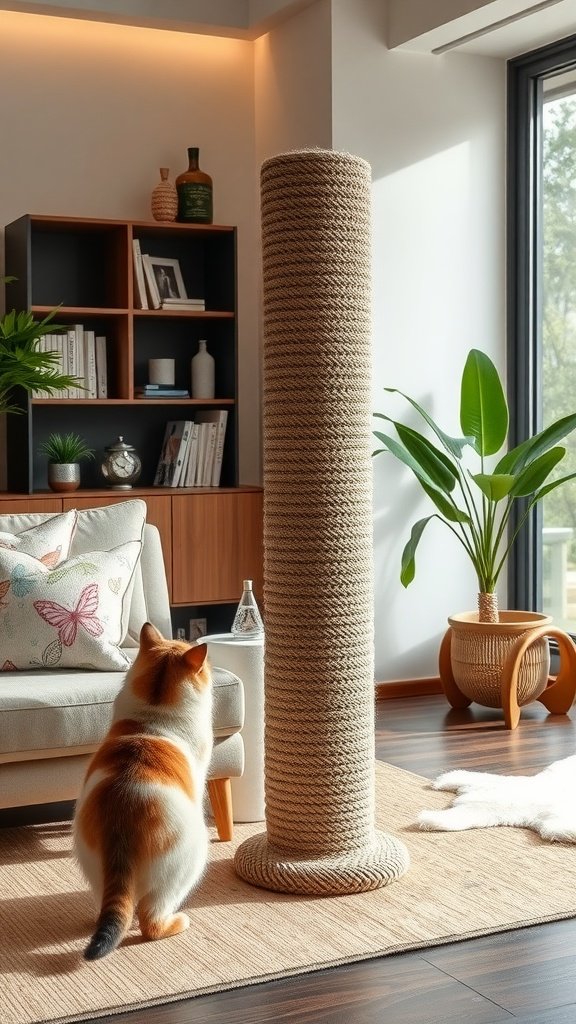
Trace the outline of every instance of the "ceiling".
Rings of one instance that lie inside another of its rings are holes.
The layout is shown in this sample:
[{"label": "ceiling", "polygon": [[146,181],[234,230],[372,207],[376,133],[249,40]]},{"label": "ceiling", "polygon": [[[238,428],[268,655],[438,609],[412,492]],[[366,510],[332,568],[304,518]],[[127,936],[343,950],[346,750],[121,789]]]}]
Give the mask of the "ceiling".
[{"label": "ceiling", "polygon": [[[469,53],[508,59],[576,33],[576,0],[475,0],[428,0],[428,8],[418,7],[418,0],[389,0],[389,43],[391,47],[419,52],[440,54],[450,52]],[[432,24],[430,13],[435,3],[437,11],[444,7],[445,15]],[[409,8],[396,5],[413,3],[410,22],[405,18]],[[418,11],[425,11],[427,16],[418,17]]]},{"label": "ceiling", "polygon": [[[456,51],[506,59],[576,33],[576,0],[373,0],[386,8],[388,21],[387,44],[389,48],[439,54]],[[278,22],[314,2],[316,0],[160,0],[54,0],[48,3],[43,0],[0,0],[0,9],[137,25],[181,31],[254,39],[268,31]]]},{"label": "ceiling", "polygon": [[41,0],[0,0],[0,10],[50,15],[169,29],[173,30],[253,39],[267,31],[278,21],[310,4],[315,0],[55,0],[48,2]]}]

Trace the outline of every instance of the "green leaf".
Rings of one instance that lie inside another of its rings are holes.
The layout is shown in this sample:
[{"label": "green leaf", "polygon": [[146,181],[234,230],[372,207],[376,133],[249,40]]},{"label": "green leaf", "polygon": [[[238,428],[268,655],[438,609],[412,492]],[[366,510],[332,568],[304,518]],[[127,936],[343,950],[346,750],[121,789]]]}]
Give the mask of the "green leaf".
[{"label": "green leaf", "polygon": [[415,555],[420,539],[425,528],[429,521],[436,517],[433,515],[420,520],[412,527],[410,538],[405,547],[402,556],[400,580],[405,588],[413,581],[415,574]]},{"label": "green leaf", "polygon": [[499,451],[506,439],[509,419],[507,403],[497,370],[487,355],[476,349],[472,349],[467,358],[462,377],[460,415],[461,427],[464,433],[472,437],[474,450],[481,456],[492,455]]},{"label": "green leaf", "polygon": [[[431,428],[443,445],[445,449],[457,458],[461,460],[464,447],[471,445],[473,440],[471,437],[456,438],[452,437],[445,433],[416,401],[401,391],[395,388],[384,388],[385,392],[398,394],[411,404]],[[389,418],[380,413],[374,413],[374,415],[383,418]]]},{"label": "green leaf", "polygon": [[528,511],[531,509],[548,494],[559,486],[567,482],[576,478],[576,472],[575,472],[555,480],[538,490],[531,500],[528,506]]},{"label": "green leaf", "polygon": [[56,311],[51,311],[40,321],[35,320],[34,315],[28,311],[16,313],[13,309],[0,318],[0,412],[23,413],[22,403],[17,399],[17,388],[29,392],[39,390],[51,395],[55,389],[64,389],[73,385],[84,388],[84,382],[60,372],[57,353],[53,352],[40,352],[39,347],[39,339],[44,334],[61,329],[53,320]]},{"label": "green leaf", "polygon": [[410,468],[420,482],[425,482],[430,486],[435,488],[435,481],[428,477],[426,473],[417,461],[403,445],[392,437],[382,432],[374,431],[375,436],[385,445],[387,450],[397,458],[401,462]]},{"label": "green leaf", "polygon": [[455,507],[445,495],[450,493],[454,486],[454,478],[450,477],[451,485],[448,489],[441,486],[439,490],[436,481],[408,450],[404,445],[398,442],[393,438],[381,432],[373,431],[379,440],[387,446],[384,450],[392,454],[400,461],[410,468],[418,480],[426,494],[428,495],[445,518],[452,522],[470,523],[470,519],[467,513]]},{"label": "green leaf", "polygon": [[449,492],[453,490],[458,477],[458,472],[448,457],[434,446],[428,439],[413,429],[393,421],[400,438],[408,452],[413,456],[424,472],[442,491]]},{"label": "green leaf", "polygon": [[517,478],[511,493],[514,497],[528,496],[539,489],[555,467],[563,458],[566,452],[564,447],[559,446],[544,453],[528,465]]},{"label": "green leaf", "polygon": [[516,479],[513,475],[507,474],[481,474],[472,474],[472,478],[482,492],[490,501],[499,502],[508,495],[511,491]]},{"label": "green leaf", "polygon": [[541,454],[548,450],[569,433],[576,428],[576,414],[571,414],[556,421],[533,437],[526,440],[511,450],[503,457],[495,468],[495,472],[506,473],[517,473]]},{"label": "green leaf", "polygon": [[471,519],[466,512],[456,507],[439,491],[434,488],[430,487],[421,480],[420,481],[421,485],[426,493],[434,503],[443,516],[451,522],[470,523]]}]

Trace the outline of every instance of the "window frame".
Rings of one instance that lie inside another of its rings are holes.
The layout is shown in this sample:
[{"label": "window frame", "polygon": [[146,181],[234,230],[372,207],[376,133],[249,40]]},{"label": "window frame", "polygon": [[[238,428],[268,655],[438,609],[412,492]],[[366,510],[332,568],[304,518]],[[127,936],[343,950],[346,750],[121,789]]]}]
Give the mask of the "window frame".
[{"label": "window frame", "polygon": [[[541,429],[542,388],[541,285],[538,253],[541,249],[542,210],[542,188],[541,173],[543,80],[576,67],[576,34],[508,61],[507,73],[507,169],[506,177],[507,201],[507,384],[511,410],[509,439],[511,448]],[[542,561],[541,548],[542,506],[537,505],[516,540],[508,565],[508,607],[540,611],[542,607]],[[522,511],[520,504],[511,520],[511,530],[515,529]]]}]

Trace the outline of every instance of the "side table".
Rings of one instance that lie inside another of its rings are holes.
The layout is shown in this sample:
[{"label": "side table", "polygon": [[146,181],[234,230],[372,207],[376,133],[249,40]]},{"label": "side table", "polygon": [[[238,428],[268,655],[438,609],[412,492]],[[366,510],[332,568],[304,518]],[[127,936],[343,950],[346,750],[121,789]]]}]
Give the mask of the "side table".
[{"label": "side table", "polygon": [[242,734],[245,750],[245,767],[242,777],[231,779],[234,820],[238,822],[253,822],[265,820],[264,783],[264,637],[253,639],[241,639],[230,633],[208,635],[201,639],[208,645],[208,654],[212,664],[238,675],[243,682],[245,699],[245,718]]}]

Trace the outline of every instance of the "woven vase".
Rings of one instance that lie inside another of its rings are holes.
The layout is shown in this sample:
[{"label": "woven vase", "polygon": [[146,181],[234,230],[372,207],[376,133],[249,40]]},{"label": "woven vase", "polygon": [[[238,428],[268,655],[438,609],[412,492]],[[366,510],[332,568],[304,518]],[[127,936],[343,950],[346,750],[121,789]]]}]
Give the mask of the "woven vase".
[{"label": "woven vase", "polygon": [[151,210],[153,218],[158,221],[171,222],[176,220],[178,208],[178,199],[175,185],[168,180],[169,172],[169,168],[160,168],[160,174],[161,180],[155,187],[152,192],[151,199]]},{"label": "woven vase", "polygon": [[[543,626],[552,625],[552,617],[539,613],[520,611],[500,611],[498,623],[480,623],[477,612],[455,614],[448,619],[452,631],[451,644],[451,668],[458,689],[470,700],[486,707],[497,708],[502,707],[502,670],[508,654],[519,637]],[[523,655],[518,678],[517,703],[522,706],[536,700],[546,687],[550,668],[549,644],[546,637],[540,637]]]}]

